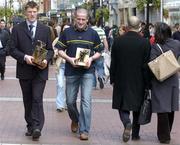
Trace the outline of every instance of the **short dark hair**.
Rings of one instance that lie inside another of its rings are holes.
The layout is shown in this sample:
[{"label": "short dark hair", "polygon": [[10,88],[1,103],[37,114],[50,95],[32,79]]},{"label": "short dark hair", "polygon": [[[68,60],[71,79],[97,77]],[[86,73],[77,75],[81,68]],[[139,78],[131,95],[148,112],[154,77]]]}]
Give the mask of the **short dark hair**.
[{"label": "short dark hair", "polygon": [[176,22],[175,27],[179,27],[179,23],[177,23]]},{"label": "short dark hair", "polygon": [[48,24],[49,26],[53,27],[55,24],[55,22],[53,21],[49,21]]},{"label": "short dark hair", "polygon": [[96,24],[96,19],[95,18],[91,18],[90,20],[90,24],[93,26],[97,25]]},{"label": "short dark hair", "polygon": [[5,20],[3,19],[1,19],[0,22],[5,22]]},{"label": "short dark hair", "polygon": [[38,11],[39,9],[39,7],[37,3],[33,1],[28,1],[30,2],[27,2],[24,8],[26,10],[29,8],[37,8]]},{"label": "short dark hair", "polygon": [[171,37],[172,33],[170,26],[163,22],[159,22],[155,24],[155,39],[156,43],[164,44],[167,39]]}]

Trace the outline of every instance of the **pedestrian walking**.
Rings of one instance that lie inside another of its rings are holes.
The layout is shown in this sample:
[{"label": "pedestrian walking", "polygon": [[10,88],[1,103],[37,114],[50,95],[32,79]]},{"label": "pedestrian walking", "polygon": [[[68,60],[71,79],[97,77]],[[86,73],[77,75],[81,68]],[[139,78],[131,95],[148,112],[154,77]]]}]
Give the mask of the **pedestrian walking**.
[{"label": "pedestrian walking", "polygon": [[[54,47],[55,53],[56,75],[56,86],[57,90],[56,101],[56,111],[58,112],[62,112],[67,109],[66,101],[65,88],[65,78],[64,74],[65,68],[65,60],[61,57],[60,57],[58,53],[58,49]],[[62,34],[65,29],[70,27],[67,22],[67,20],[65,21],[63,21],[63,23],[61,27],[61,31],[59,36],[62,35]],[[53,46],[57,43],[58,39],[57,37],[57,41],[53,42],[54,44]]]},{"label": "pedestrian walking", "polygon": [[[105,77],[104,66],[104,57],[101,53],[101,55],[95,62],[95,69],[97,73],[97,77],[99,82],[99,88],[102,89],[104,88]],[[105,33],[103,29],[99,27],[97,27],[97,23],[95,19],[91,19],[90,22],[92,29],[95,29],[93,30],[97,31],[98,34],[100,38],[101,42],[102,43],[104,52],[108,52],[108,44]],[[96,88],[97,83],[96,78],[96,74],[94,74],[94,86],[92,87]]]},{"label": "pedestrian walking", "polygon": [[[116,39],[115,39],[114,43],[112,47],[111,57],[110,76],[110,83],[113,84],[113,100],[112,105],[113,109],[117,109],[119,112],[120,118],[124,126],[123,139],[124,142],[127,142],[130,138],[131,128],[132,130],[132,140],[139,140],[140,138],[139,134],[140,126],[138,123],[140,109],[141,103],[142,105],[145,90],[148,85],[148,70],[147,63],[149,59],[150,51],[151,46],[148,40],[142,37],[138,33],[139,29],[140,21],[136,16],[131,16],[128,21],[128,25],[129,31],[124,34]],[[133,113],[133,119],[132,124],[129,116],[131,110]]]},{"label": "pedestrian walking", "polygon": [[[39,7],[35,1],[29,1],[25,6],[25,10],[26,20],[19,24],[14,26],[12,30],[11,42],[10,47],[10,55],[17,60],[17,69],[16,76],[19,80],[23,96],[23,100],[25,112],[25,118],[27,125],[27,132],[24,134],[27,136],[32,136],[32,140],[38,140],[41,135],[41,131],[43,127],[44,123],[43,99],[43,94],[48,76],[48,66],[49,60],[53,57],[53,53],[52,44],[50,36],[50,29],[46,26],[37,21],[37,18]],[[33,62],[34,58],[32,55],[35,48],[35,43],[41,41],[46,45],[45,48],[47,50],[47,54],[45,58],[42,62],[44,64],[42,68],[37,67]]]},{"label": "pedestrian walking", "polygon": [[0,21],[1,29],[2,29],[6,30],[10,35],[10,31],[8,27],[6,27],[6,23],[4,19],[1,19]]},{"label": "pedestrian walking", "polygon": [[9,38],[10,36],[7,30],[5,30],[3,20],[0,24],[0,66],[1,80],[4,80],[5,69],[6,57],[7,54],[9,49],[7,43],[8,45]]},{"label": "pedestrian walking", "polygon": [[176,29],[172,36],[174,38],[172,39],[179,40],[180,42],[180,25],[176,24]]},{"label": "pedestrian walking", "polygon": [[[171,132],[173,124],[174,118],[174,112],[179,110],[179,80],[178,73],[174,74],[174,75],[167,79],[162,82],[159,82],[154,76],[152,79],[152,112],[157,113],[157,135],[160,142],[161,143],[169,144],[171,139]],[[151,52],[151,60],[155,59],[157,57],[162,53],[157,45],[158,43],[164,52],[169,51],[167,50],[172,50],[172,51],[177,59],[178,58],[180,54],[180,41],[171,39],[171,28],[165,23],[160,22],[155,25],[155,43],[152,47]]]},{"label": "pedestrian walking", "polygon": [[[75,133],[79,131],[81,141],[82,140],[88,140],[89,130],[90,132],[91,116],[91,95],[93,83],[94,64],[94,60],[100,57],[100,52],[102,51],[100,39],[96,31],[91,28],[87,25],[88,19],[88,10],[80,8],[75,11],[74,18],[74,25],[69,28],[65,29],[61,36],[60,36],[59,40],[55,46],[55,47],[59,49],[59,53],[61,57],[63,57],[66,61],[65,67],[66,87],[66,100],[68,112],[69,116],[71,120],[71,131]],[[78,49],[81,48],[81,53],[83,54],[89,50],[90,52],[90,56],[85,63],[85,66],[79,66],[76,62],[80,59],[75,57]],[[76,99],[77,101],[78,94],[79,88],[81,92],[80,100],[81,98],[80,105],[80,112],[78,111],[77,104]],[[66,49],[66,53],[64,52]]]}]

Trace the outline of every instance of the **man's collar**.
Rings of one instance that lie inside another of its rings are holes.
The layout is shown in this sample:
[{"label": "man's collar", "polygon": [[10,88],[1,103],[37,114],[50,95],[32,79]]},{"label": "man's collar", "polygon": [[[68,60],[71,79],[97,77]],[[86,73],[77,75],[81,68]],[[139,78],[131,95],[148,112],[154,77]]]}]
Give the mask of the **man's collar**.
[{"label": "man's collar", "polygon": [[33,22],[33,23],[28,21],[27,19],[26,21],[27,25],[30,26],[28,25],[33,25],[35,28],[37,25],[37,20]]},{"label": "man's collar", "polygon": [[75,31],[79,31],[79,32],[83,31],[87,31],[88,27],[88,25],[87,25],[82,29],[81,30],[79,29],[78,28],[75,24],[73,27]]}]

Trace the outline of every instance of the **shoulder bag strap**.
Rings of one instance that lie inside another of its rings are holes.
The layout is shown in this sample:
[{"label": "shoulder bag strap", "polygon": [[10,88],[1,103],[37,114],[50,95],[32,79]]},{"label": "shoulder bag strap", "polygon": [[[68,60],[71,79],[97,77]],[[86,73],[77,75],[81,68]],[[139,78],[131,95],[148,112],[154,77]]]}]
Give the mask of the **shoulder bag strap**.
[{"label": "shoulder bag strap", "polygon": [[150,99],[151,99],[151,90],[149,88],[148,92],[149,94],[147,98]]},{"label": "shoulder bag strap", "polygon": [[158,43],[155,45],[157,45],[161,52],[162,53],[164,53],[160,45]]}]

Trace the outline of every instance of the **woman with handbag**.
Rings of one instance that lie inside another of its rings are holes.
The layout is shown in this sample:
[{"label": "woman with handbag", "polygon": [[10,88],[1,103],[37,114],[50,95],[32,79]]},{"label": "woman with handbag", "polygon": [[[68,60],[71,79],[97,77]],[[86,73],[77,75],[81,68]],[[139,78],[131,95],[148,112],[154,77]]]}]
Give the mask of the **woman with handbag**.
[{"label": "woman with handbag", "polygon": [[[152,111],[153,113],[157,113],[157,135],[160,142],[161,143],[169,144],[171,139],[170,134],[171,132],[174,119],[174,112],[179,110],[179,85],[178,74],[176,73],[165,80],[161,82],[159,81],[154,77],[153,77],[151,82],[152,84]],[[152,47],[151,52],[151,60],[155,59],[157,57],[162,53],[158,45],[162,48],[163,52],[170,50],[171,50],[177,59],[180,54],[180,41],[174,40],[171,37],[171,28],[165,23],[160,22],[155,24],[155,43]]]}]

